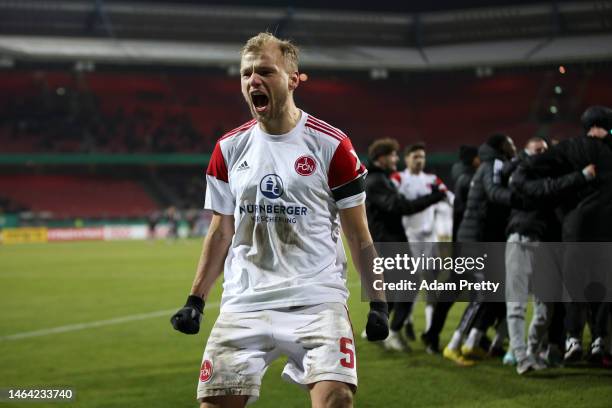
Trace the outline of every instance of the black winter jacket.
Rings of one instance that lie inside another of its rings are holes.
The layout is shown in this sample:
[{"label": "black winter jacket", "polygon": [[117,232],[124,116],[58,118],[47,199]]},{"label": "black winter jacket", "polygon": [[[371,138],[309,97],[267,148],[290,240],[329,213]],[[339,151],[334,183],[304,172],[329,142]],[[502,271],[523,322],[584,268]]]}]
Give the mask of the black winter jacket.
[{"label": "black winter jacket", "polygon": [[472,179],[463,219],[459,227],[457,237],[457,242],[501,242],[506,240],[505,231],[510,212],[510,208],[514,198],[513,193],[507,186],[502,178],[502,166],[506,160],[502,153],[495,150],[487,144],[482,144],[479,149],[481,163]]},{"label": "black winter jacket", "polygon": [[[559,215],[556,210],[557,204],[586,184],[587,180],[581,171],[576,171],[556,179],[544,178],[537,183],[532,183],[527,174],[524,163],[530,157],[522,152],[509,181],[511,189],[522,195],[530,205],[530,209],[513,209],[510,218],[506,232],[508,236],[513,233],[518,233],[543,242],[556,242],[561,241],[561,224]],[[526,195],[521,192],[530,191],[532,196]]]},{"label": "black winter jacket", "polygon": [[453,186],[453,192],[456,188],[456,184],[461,175],[469,171],[473,174],[474,172],[473,166],[469,166],[462,162],[463,161],[458,161],[453,164],[451,168],[451,175]]},{"label": "black winter jacket", "polygon": [[474,166],[465,166],[458,168],[463,172],[460,174],[456,174],[457,178],[455,179],[454,190],[453,215],[453,227],[452,232],[453,242],[456,242],[458,230],[466,208],[467,200],[471,181],[475,173]]},{"label": "black winter jacket", "polygon": [[[583,136],[566,140],[542,154],[528,158],[521,167],[523,172],[531,180],[524,183],[520,190],[535,200],[548,195],[556,189],[573,182],[581,186],[577,189],[569,189],[571,193],[557,201],[563,216],[563,229],[562,233],[563,241],[571,242],[612,241],[612,136],[601,139]],[[577,174],[585,167],[591,163],[596,165],[597,177],[590,183],[580,183],[576,180],[582,176]]]},{"label": "black winter jacket", "polygon": [[366,178],[366,208],[369,228],[374,242],[408,242],[401,220],[401,216],[414,214],[419,212],[441,200],[446,196],[443,192],[435,191],[428,195],[413,200],[409,200],[399,193],[396,187],[390,179],[389,174],[375,165],[371,165],[368,169],[368,174]]}]

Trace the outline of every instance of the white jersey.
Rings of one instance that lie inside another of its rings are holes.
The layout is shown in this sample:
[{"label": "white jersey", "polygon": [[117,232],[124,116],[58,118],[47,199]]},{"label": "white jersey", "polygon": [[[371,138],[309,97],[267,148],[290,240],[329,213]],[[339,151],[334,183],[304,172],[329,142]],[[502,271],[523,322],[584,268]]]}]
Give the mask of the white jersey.
[{"label": "white jersey", "polygon": [[[416,242],[437,242],[437,238],[435,225],[436,219],[436,205],[431,205],[422,211],[412,215],[402,217],[403,226],[409,241]],[[432,185],[437,185],[441,188],[446,189],[443,183],[436,175],[423,172],[416,174],[411,173],[406,169],[399,173],[399,177],[395,177],[396,182],[399,182],[398,191],[408,199],[412,200],[432,193]]]},{"label": "white jersey", "polygon": [[224,278],[221,310],[229,312],[250,311],[333,302],[345,302],[348,296],[346,285],[346,258],[340,236],[338,210],[363,204],[365,200],[365,168],[360,162],[347,136],[339,130],[303,112],[295,129],[284,135],[268,135],[253,120],[226,134],[216,144],[207,171],[206,209],[235,217],[235,233],[224,266]]}]

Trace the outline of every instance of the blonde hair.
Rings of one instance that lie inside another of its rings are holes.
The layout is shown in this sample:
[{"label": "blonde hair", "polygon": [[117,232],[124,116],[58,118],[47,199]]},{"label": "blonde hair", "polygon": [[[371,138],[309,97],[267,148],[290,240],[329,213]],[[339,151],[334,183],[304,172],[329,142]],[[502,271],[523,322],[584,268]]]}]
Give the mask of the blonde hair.
[{"label": "blonde hair", "polygon": [[243,47],[241,53],[241,58],[248,53],[259,52],[269,43],[274,43],[279,47],[285,63],[285,67],[288,72],[294,72],[298,71],[299,52],[299,48],[288,40],[282,40],[270,33],[266,32],[262,32],[250,38]]}]

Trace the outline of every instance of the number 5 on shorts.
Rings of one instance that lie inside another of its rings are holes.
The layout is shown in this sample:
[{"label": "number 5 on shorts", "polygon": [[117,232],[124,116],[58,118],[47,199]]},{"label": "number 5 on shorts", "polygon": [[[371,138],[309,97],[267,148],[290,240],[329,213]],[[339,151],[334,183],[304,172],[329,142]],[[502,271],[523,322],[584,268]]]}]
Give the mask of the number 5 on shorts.
[{"label": "number 5 on shorts", "polygon": [[340,364],[346,368],[353,369],[355,365],[355,357],[353,349],[353,343],[352,339],[343,336],[340,340],[340,349],[341,353],[345,354],[347,358],[340,359]]}]

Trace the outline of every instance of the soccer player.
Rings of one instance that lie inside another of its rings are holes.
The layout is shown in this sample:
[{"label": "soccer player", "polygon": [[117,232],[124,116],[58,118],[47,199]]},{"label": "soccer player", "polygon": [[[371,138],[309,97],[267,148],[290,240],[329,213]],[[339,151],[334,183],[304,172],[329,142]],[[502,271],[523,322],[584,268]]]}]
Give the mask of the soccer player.
[{"label": "soccer player", "polygon": [[[375,140],[369,147],[368,152],[370,163],[368,176],[366,182],[366,190],[367,194],[366,205],[369,228],[375,241],[379,243],[388,242],[407,242],[407,238],[401,222],[403,215],[415,214],[440,201],[445,197],[445,193],[438,190],[437,186],[433,187],[431,193],[415,199],[410,200],[399,193],[394,176],[397,172],[397,167],[399,145],[396,140],[385,138]],[[389,310],[393,309],[393,317],[390,324],[389,337],[384,340],[383,346],[389,350],[398,351],[409,351],[409,347],[401,334],[401,330],[412,308],[413,303],[404,299],[395,299],[395,302],[389,304]]]},{"label": "soccer player", "polygon": [[[407,147],[404,153],[406,168],[399,175],[399,192],[408,199],[413,200],[431,193],[433,186],[437,186],[439,190],[445,193],[448,202],[452,203],[453,197],[439,177],[434,174],[424,172],[426,160],[426,151],[424,143],[416,143]],[[435,243],[439,241],[435,227],[437,213],[443,202],[439,202],[415,214],[402,216],[402,222],[412,253],[416,256],[422,255],[427,257],[438,256],[438,248]],[[427,291],[425,313],[425,331],[429,330],[436,300],[434,291]],[[406,334],[412,341],[415,337],[411,315],[406,322]],[[430,270],[428,278],[434,279],[437,274]],[[426,278],[426,271],[418,271],[422,279]]]},{"label": "soccer player", "polygon": [[[206,174],[207,184],[205,208],[214,212],[187,304],[170,319],[175,329],[190,334],[198,333],[205,299],[223,269],[224,280],[220,314],[211,332],[204,352],[197,391],[201,407],[241,407],[258,399],[261,380],[269,364],[281,355],[289,356],[282,377],[309,391],[313,407],[350,407],[357,384],[355,343],[346,305],[348,294],[346,283],[347,262],[340,235],[341,225],[362,280],[372,279],[371,266],[375,253],[365,214],[364,178],[367,172],[353,149],[350,139],[341,131],[297,108],[292,94],[299,85],[298,51],[295,46],[268,33],[262,33],[248,40],[243,49],[240,68],[242,93],[254,119],[221,137],[214,148]],[[372,300],[366,328],[369,341],[383,340],[388,334],[388,312],[383,293],[374,292],[371,285],[364,283]]]}]

